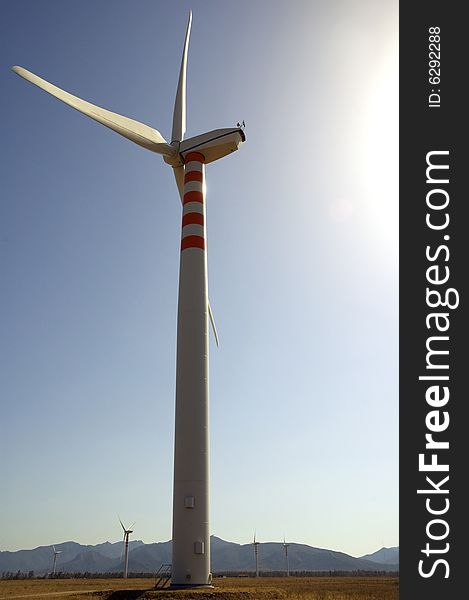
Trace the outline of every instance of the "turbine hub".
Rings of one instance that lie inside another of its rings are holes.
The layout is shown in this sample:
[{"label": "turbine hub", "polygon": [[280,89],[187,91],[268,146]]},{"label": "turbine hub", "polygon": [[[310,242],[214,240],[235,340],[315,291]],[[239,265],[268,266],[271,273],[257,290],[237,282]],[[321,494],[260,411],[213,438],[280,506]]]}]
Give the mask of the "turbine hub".
[{"label": "turbine hub", "polygon": [[163,158],[166,163],[173,167],[178,167],[183,165],[184,161],[180,153],[180,142],[175,141],[170,144],[175,150],[175,154],[170,156],[171,155],[163,155]]}]

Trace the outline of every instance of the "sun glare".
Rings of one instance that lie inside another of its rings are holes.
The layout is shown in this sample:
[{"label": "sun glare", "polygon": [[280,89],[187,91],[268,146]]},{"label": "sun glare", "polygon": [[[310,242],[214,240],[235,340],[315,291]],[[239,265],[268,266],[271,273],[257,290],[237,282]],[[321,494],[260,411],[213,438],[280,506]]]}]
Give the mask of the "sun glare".
[{"label": "sun glare", "polygon": [[388,59],[374,79],[370,90],[367,109],[365,113],[365,127],[363,133],[363,160],[360,164],[361,176],[365,195],[366,209],[365,213],[368,217],[369,225],[376,235],[386,247],[397,244],[398,224],[398,82],[397,49]]}]

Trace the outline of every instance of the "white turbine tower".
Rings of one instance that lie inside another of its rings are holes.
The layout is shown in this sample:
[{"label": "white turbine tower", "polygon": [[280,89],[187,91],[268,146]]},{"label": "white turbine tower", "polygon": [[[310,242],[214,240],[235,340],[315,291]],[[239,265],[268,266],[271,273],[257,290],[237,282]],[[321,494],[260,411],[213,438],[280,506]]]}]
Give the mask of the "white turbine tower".
[{"label": "white turbine tower", "polygon": [[135,525],[135,521],[127,530],[124,526],[120,518],[119,517],[119,521],[122,527],[123,531],[123,539],[124,561],[124,566],[123,577],[126,578],[128,577],[128,561],[129,541],[129,537],[131,533],[133,533],[132,527]]},{"label": "white turbine tower", "polygon": [[285,556],[286,570],[286,575],[287,577],[290,575],[289,564],[288,552],[288,548],[290,544],[286,543],[285,539],[285,535],[284,537],[283,544]]},{"label": "white turbine tower", "polygon": [[57,551],[54,545],[53,547],[53,564],[52,575],[55,576],[56,574],[56,567],[57,559],[58,555],[63,551],[58,550]]},{"label": "white turbine tower", "polygon": [[209,469],[209,440],[208,319],[212,323],[216,341],[218,341],[212,314],[208,301],[205,204],[205,165],[236,151],[245,138],[244,131],[240,126],[215,130],[184,140],[186,128],[186,73],[188,48],[192,17],[190,12],[185,39],[174,108],[171,143],[167,142],[160,132],[144,124],[96,106],[64,91],[21,67],[12,67],[17,74],[86,115],[141,146],[163,156],[164,161],[172,167],[183,206],[180,263],[177,347],[174,469],[172,559],[172,587],[188,587],[210,585]]},{"label": "white turbine tower", "polygon": [[259,578],[259,568],[258,551],[258,547],[260,543],[261,542],[256,541],[256,532],[254,532],[253,544],[254,548],[255,560],[255,576]]}]

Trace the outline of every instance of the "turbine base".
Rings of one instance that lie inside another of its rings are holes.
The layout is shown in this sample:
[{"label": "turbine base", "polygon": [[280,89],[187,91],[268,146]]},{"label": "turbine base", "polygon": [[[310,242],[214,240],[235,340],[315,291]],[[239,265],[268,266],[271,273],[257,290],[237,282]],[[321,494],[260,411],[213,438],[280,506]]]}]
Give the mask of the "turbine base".
[{"label": "turbine base", "polygon": [[214,589],[215,586],[211,585],[213,584],[172,584],[167,588],[164,589],[169,590],[177,590],[190,589],[199,588]]}]

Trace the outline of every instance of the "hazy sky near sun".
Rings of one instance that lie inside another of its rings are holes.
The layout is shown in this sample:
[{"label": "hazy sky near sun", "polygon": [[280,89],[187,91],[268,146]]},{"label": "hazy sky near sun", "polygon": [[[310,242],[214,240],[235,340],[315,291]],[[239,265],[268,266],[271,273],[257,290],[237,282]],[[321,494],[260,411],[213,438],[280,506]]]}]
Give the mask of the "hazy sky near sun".
[{"label": "hazy sky near sun", "polygon": [[188,136],[245,120],[247,141],[234,155],[207,166],[209,293],[220,337],[218,351],[211,336],[211,447],[212,533],[225,539],[248,544],[256,530],[259,541],[289,540],[359,555],[398,543],[398,285],[397,105],[398,5],[394,0],[241,1],[5,0],[0,4],[1,117],[0,302],[1,436],[0,550],[15,550],[71,540],[90,544],[121,539],[117,513],[126,522],[136,521],[134,538],[150,542],[170,539],[171,527],[176,325],[180,227],[180,204],[171,169],[155,156],[83,116],[16,76],[9,68],[17,63],[84,99],[154,126],[168,137],[188,11],[194,12],[188,64]]}]

